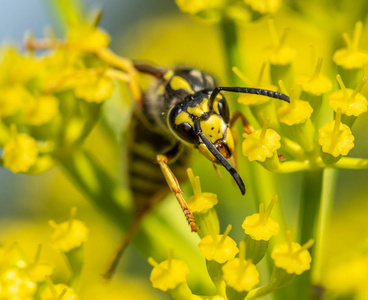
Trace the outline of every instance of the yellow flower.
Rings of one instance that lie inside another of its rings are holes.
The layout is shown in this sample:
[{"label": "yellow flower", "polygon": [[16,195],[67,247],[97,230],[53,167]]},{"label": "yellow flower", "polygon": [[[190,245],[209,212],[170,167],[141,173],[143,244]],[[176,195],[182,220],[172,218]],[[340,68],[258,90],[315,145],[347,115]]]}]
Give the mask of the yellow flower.
[{"label": "yellow flower", "polygon": [[278,196],[274,196],[270,204],[265,212],[263,203],[260,204],[259,209],[260,213],[257,213],[247,217],[246,218],[243,223],[242,226],[246,234],[247,234],[256,240],[263,240],[267,241],[273,236],[278,234],[279,230],[279,224],[275,221],[269,217],[269,216],[276,201],[277,197]]},{"label": "yellow flower", "polygon": [[288,230],[287,235],[287,240],[286,242],[275,245],[272,251],[271,256],[274,261],[276,267],[286,270],[287,273],[292,274],[300,275],[305,271],[310,269],[311,257],[307,249],[313,245],[314,241],[310,240],[302,246],[298,243],[291,241],[290,233]]},{"label": "yellow flower", "polygon": [[364,95],[359,92],[367,81],[367,77],[364,78],[361,83],[356,90],[351,90],[353,89],[346,88],[339,74],[336,77],[340,85],[341,89],[330,94],[328,98],[329,100],[329,106],[335,110],[335,113],[339,107],[342,113],[348,116],[358,116],[363,113],[367,111],[367,100]]},{"label": "yellow flower", "polygon": [[41,300],[61,300],[59,299],[66,300],[78,300],[79,296],[76,294],[72,288],[64,284],[59,284],[53,285],[52,283],[50,287],[50,285],[42,292],[41,296]]},{"label": "yellow flower", "polygon": [[224,264],[222,268],[223,272],[223,278],[227,285],[232,288],[239,292],[246,291],[250,291],[255,286],[259,283],[259,273],[255,265],[249,261],[245,260],[245,243],[241,241],[240,246],[240,257],[229,261]]},{"label": "yellow flower", "polygon": [[356,22],[355,28],[352,41],[346,33],[343,34],[343,37],[346,43],[347,47],[336,51],[333,56],[333,61],[338,65],[343,67],[347,69],[361,68],[368,63],[368,53],[365,52],[359,49],[359,43],[363,26],[362,22]]},{"label": "yellow flower", "polygon": [[26,269],[27,273],[32,280],[32,281],[36,282],[40,282],[45,281],[46,277],[51,275],[53,272],[53,267],[45,263],[36,263],[29,265]]},{"label": "yellow flower", "polygon": [[202,238],[198,246],[201,255],[208,260],[213,260],[221,264],[229,260],[233,259],[239,250],[235,241],[231,238],[228,235],[231,229],[231,225],[229,225],[223,235],[213,234],[208,235]]},{"label": "yellow flower", "polygon": [[281,5],[281,0],[243,0],[246,4],[250,6],[253,10],[258,12],[262,14],[266,14],[270,13],[271,14],[276,13],[279,9]]},{"label": "yellow flower", "polygon": [[31,281],[24,271],[24,270],[13,267],[5,270],[2,270],[0,278],[0,299],[20,299],[29,300],[34,299],[33,297],[37,289],[37,286],[35,282]]},{"label": "yellow flower", "polygon": [[150,276],[150,280],[153,287],[159,289],[163,291],[167,291],[167,290],[176,288],[180,284],[186,282],[186,277],[189,273],[189,269],[185,261],[174,259],[170,256],[169,259],[164,261],[159,264],[149,257],[149,263],[154,266]]},{"label": "yellow flower", "polygon": [[186,200],[187,204],[189,208],[192,213],[205,213],[212,208],[218,203],[217,196],[216,194],[210,193],[204,193],[201,191],[200,180],[198,176],[194,177],[193,172],[190,168],[187,171],[194,192],[194,196],[192,196]]},{"label": "yellow flower", "polygon": [[1,53],[0,70],[0,86],[9,86],[19,84],[23,84],[29,81],[38,71],[38,64],[39,62],[32,57],[27,57],[20,54],[16,49],[12,47],[8,47]]},{"label": "yellow flower", "polygon": [[25,109],[25,119],[28,124],[37,126],[42,125],[51,121],[52,121],[58,112],[58,100],[55,96],[51,95],[41,95],[38,97],[34,97],[26,104]]},{"label": "yellow flower", "polygon": [[313,109],[309,103],[305,101],[293,99],[293,97],[290,97],[290,104],[285,105],[279,108],[277,112],[278,117],[280,121],[281,122],[286,124],[290,126],[295,124],[299,124],[304,122],[308,119],[309,119],[313,111]]},{"label": "yellow flower", "polygon": [[91,74],[87,72],[84,77],[78,80],[78,82],[75,86],[74,90],[76,97],[81,98],[88,102],[92,102],[99,103],[104,101],[110,98],[114,89],[114,84],[112,80],[102,74]]},{"label": "yellow flower", "polygon": [[354,146],[354,137],[349,127],[346,125],[340,122],[341,118],[341,109],[338,109],[336,116],[336,120],[326,122],[319,130],[319,143],[322,147],[322,151],[330,154],[335,157],[337,157],[340,155],[347,155]]},{"label": "yellow flower", "polygon": [[[249,80],[245,76],[237,67],[233,67],[232,69],[235,74],[244,82],[246,86],[248,85],[253,87],[256,88],[264,89],[273,91],[277,91],[277,87],[271,84],[267,83],[263,83],[262,81],[266,65],[266,63],[263,63],[256,83],[254,83]],[[260,97],[259,95],[249,94],[241,94],[238,99],[238,102],[243,104],[246,105],[259,105],[268,102],[270,99],[270,97]]]},{"label": "yellow flower", "polygon": [[302,90],[308,93],[318,96],[331,90],[332,88],[332,84],[331,80],[327,77],[321,74],[322,58],[319,58],[314,74],[310,75],[311,74],[305,74],[300,76],[296,78],[296,82],[301,86]]},{"label": "yellow flower", "polygon": [[67,39],[67,43],[72,46],[78,49],[79,48],[85,51],[87,50],[92,51],[107,47],[110,42],[110,38],[108,34],[103,30],[86,24],[87,25],[81,25],[73,28],[68,32]]},{"label": "yellow flower", "polygon": [[88,238],[88,229],[84,223],[74,218],[75,216],[75,209],[72,209],[70,220],[57,224],[53,221],[48,222],[52,226],[54,230],[51,237],[54,246],[59,250],[64,252],[68,252],[71,250],[81,246]]},{"label": "yellow flower", "polygon": [[243,142],[242,147],[242,151],[245,156],[251,161],[258,160],[256,161],[264,162],[268,158],[273,157],[276,150],[281,147],[280,141],[281,137],[277,132],[272,129],[267,129],[268,124],[269,120],[263,126],[262,130],[257,130],[253,132],[249,135],[246,134],[242,135],[246,138]]},{"label": "yellow flower", "polygon": [[4,166],[16,173],[22,172],[26,172],[36,163],[38,155],[38,150],[36,140],[30,136],[26,134],[18,134],[15,125],[11,126],[12,135],[11,139],[5,144],[3,154]]},{"label": "yellow flower", "polygon": [[23,104],[29,100],[31,96],[25,87],[19,84],[18,84],[3,88],[0,88],[0,117],[6,117],[11,116],[17,113],[21,108]]}]

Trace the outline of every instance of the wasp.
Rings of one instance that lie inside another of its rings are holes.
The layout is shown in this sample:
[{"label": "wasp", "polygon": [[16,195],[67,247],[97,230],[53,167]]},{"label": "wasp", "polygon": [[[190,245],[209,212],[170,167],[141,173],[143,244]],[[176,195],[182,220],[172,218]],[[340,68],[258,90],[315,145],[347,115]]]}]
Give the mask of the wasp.
[{"label": "wasp", "polygon": [[[214,77],[209,74],[198,69],[185,67],[169,69],[163,69],[144,64],[136,64],[135,68],[141,73],[153,77],[155,82],[153,86],[144,93],[133,114],[129,130],[130,135],[127,142],[128,153],[130,186],[136,206],[137,217],[134,224],[127,233],[114,260],[106,274],[111,275],[115,268],[118,260],[128,242],[136,232],[145,214],[170,191],[174,193],[184,213],[192,231],[198,231],[195,220],[182,195],[179,183],[185,176],[185,172],[192,149],[197,149],[212,163],[222,165],[234,179],[242,194],[245,194],[245,187],[242,179],[229,160],[234,150],[234,141],[230,126],[235,118],[241,116],[245,127],[249,128],[249,123],[243,115],[236,114],[231,118],[229,107],[223,92],[229,92],[255,94],[275,98],[289,102],[289,97],[282,93],[261,89],[241,87],[230,87],[218,86]],[[157,174],[157,165],[156,161],[160,167],[164,176]]]}]

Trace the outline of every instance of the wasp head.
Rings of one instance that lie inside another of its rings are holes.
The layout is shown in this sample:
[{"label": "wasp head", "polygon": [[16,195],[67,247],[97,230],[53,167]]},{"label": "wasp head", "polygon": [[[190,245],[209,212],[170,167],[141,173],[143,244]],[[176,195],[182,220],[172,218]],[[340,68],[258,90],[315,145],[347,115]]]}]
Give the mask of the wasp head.
[{"label": "wasp head", "polygon": [[244,195],[245,191],[245,187],[239,175],[227,160],[231,157],[234,149],[234,143],[231,131],[229,127],[229,111],[227,103],[222,94],[218,94],[214,101],[209,101],[212,90],[204,90],[187,96],[184,101],[178,104],[171,109],[168,115],[168,120],[169,126],[174,134],[185,143],[196,147],[206,158],[215,163],[223,165],[230,173],[234,178]]}]

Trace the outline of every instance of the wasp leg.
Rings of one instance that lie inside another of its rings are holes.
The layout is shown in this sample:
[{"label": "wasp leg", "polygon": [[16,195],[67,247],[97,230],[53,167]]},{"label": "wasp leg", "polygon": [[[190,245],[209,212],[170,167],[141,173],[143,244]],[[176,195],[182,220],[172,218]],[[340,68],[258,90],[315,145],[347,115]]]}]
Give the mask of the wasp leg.
[{"label": "wasp leg", "polygon": [[247,134],[251,134],[254,130],[254,129],[251,125],[247,118],[241,112],[237,111],[232,117],[230,121],[230,127],[232,127],[236,121],[240,118],[241,121],[244,129]]},{"label": "wasp leg", "polygon": [[157,155],[157,161],[161,168],[163,174],[170,189],[175,195],[185,215],[189,225],[190,225],[192,231],[195,232],[199,229],[196,225],[194,217],[188,207],[186,202],[182,196],[180,186],[177,179],[173,173],[168,165],[169,155],[167,154],[161,154]]}]

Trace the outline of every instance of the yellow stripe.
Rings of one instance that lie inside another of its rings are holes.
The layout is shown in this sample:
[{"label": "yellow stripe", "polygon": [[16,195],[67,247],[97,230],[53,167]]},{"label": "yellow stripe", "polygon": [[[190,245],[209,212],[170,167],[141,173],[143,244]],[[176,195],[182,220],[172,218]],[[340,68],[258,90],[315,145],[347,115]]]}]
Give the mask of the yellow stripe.
[{"label": "yellow stripe", "polygon": [[173,90],[177,90],[181,89],[186,91],[190,93],[194,93],[194,92],[191,86],[187,80],[186,80],[182,77],[176,75],[173,77],[172,78],[170,82],[170,85]]}]

